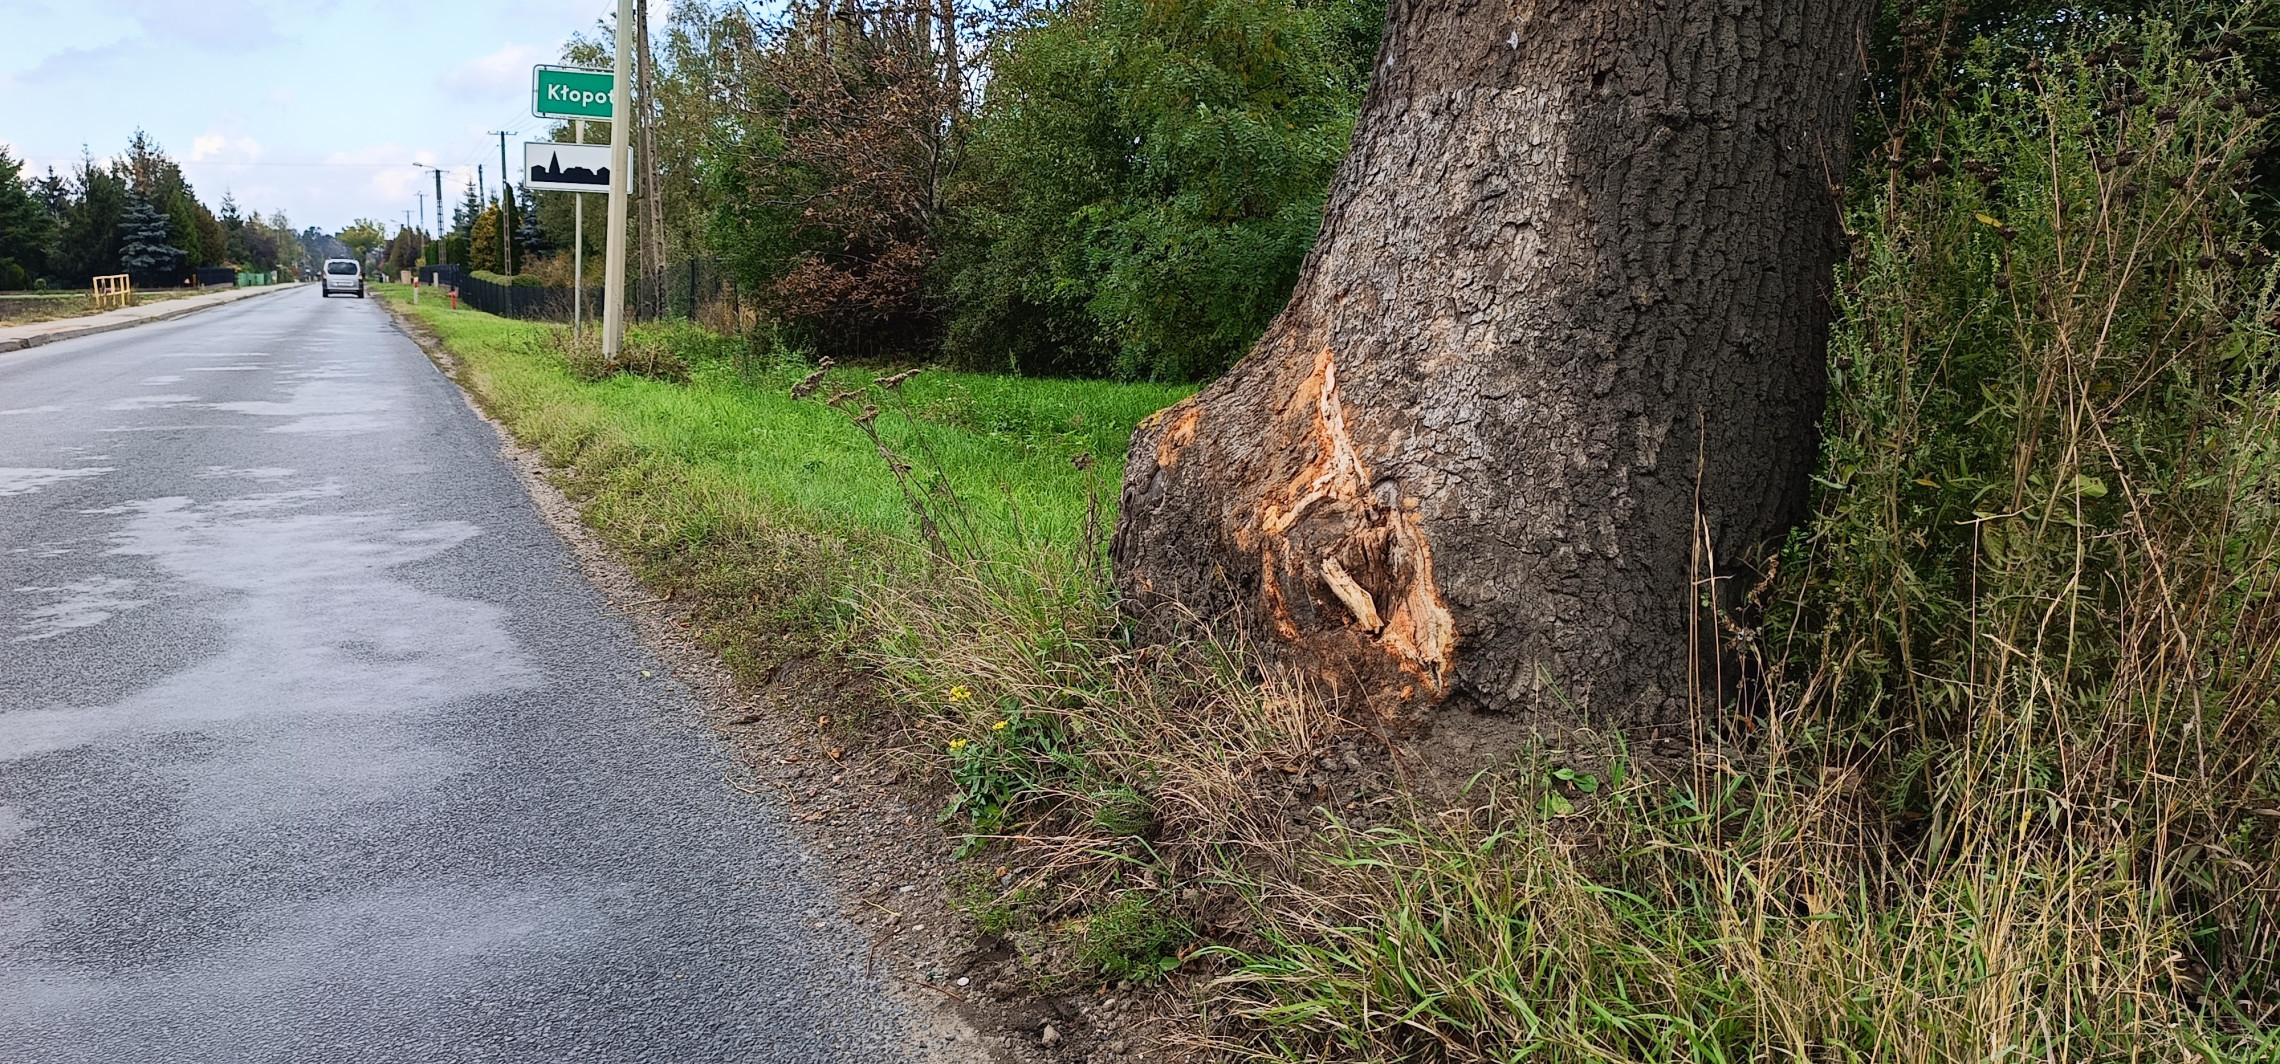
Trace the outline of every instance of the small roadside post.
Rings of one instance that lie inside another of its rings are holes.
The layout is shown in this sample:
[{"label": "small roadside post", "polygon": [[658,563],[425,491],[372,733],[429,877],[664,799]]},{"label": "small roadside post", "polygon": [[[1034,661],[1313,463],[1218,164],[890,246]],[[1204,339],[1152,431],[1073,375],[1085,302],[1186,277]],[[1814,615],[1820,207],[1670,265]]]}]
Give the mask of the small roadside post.
[{"label": "small roadside post", "polygon": [[[612,102],[617,80],[611,72],[585,68],[538,65],[533,69],[533,115],[540,118],[567,119],[572,122],[574,142],[582,148],[586,145],[586,120],[594,119],[610,120],[614,113]],[[539,190],[570,191],[574,196],[573,303],[573,338],[582,338],[583,306],[583,193],[609,189],[606,176],[622,172],[605,164],[599,168],[573,160],[571,170],[585,169],[588,179],[563,181],[560,173],[549,175],[555,180],[540,180],[531,151],[536,145],[526,142],[526,178],[528,187]],[[591,180],[598,170],[604,181]]]}]

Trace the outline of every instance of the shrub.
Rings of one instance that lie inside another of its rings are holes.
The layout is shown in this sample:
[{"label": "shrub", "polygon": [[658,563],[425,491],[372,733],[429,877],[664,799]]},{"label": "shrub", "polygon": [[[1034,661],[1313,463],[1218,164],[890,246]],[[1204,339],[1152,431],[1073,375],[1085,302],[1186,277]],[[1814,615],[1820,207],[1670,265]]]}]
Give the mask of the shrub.
[{"label": "shrub", "polygon": [[717,82],[725,91],[708,173],[709,238],[747,294],[797,335],[800,344],[842,358],[906,355],[932,348],[940,319],[926,277],[938,253],[942,190],[959,166],[962,126],[960,81],[945,74],[929,18],[854,18],[830,6],[804,1],[786,6],[779,20],[754,24],[732,14],[734,28],[719,37],[719,61],[735,72]]},{"label": "shrub", "polygon": [[628,329],[618,356],[614,361],[604,357],[599,329],[589,325],[578,337],[567,326],[549,326],[543,335],[545,344],[564,361],[574,376],[582,380],[593,381],[624,374],[685,383],[690,377],[690,366],[679,350],[672,326]]},{"label": "shrub", "polygon": [[1083,0],[1062,9],[1048,8],[998,46],[971,150],[972,181],[961,190],[965,238],[950,269],[948,356],[959,365],[1021,372],[1180,381],[1208,378],[1234,362],[1282,307],[1319,226],[1323,193],[1347,142],[1362,80],[1340,48],[1352,47],[1349,4],[1312,8],[1284,0]]}]

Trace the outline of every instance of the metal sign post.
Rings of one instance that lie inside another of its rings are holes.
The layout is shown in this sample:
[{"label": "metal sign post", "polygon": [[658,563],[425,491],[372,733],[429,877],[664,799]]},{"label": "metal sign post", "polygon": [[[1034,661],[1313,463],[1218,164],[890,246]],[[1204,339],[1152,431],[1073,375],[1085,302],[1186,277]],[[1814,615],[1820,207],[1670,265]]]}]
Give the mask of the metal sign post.
[{"label": "metal sign post", "polygon": [[618,0],[610,100],[612,107],[609,184],[605,260],[604,329],[602,346],[605,365],[614,365],[621,351],[624,321],[626,247],[628,199],[626,195],[630,141],[630,122],[614,114],[616,106],[630,102],[629,85],[633,21],[633,0]]},{"label": "metal sign post", "polygon": [[[570,310],[570,338],[574,343],[586,338],[586,195],[583,190],[570,193]],[[570,118],[570,131],[580,144],[586,144],[586,118]]]},{"label": "metal sign post", "polygon": [[[524,146],[524,184],[529,190],[573,193],[576,234],[574,240],[574,337],[582,335],[583,195],[592,192],[606,192],[614,186],[632,192],[630,175],[623,181],[614,181],[616,170],[609,164],[610,150],[607,146],[586,144],[581,142],[526,142]],[[585,119],[573,120],[574,136],[584,138]]]}]

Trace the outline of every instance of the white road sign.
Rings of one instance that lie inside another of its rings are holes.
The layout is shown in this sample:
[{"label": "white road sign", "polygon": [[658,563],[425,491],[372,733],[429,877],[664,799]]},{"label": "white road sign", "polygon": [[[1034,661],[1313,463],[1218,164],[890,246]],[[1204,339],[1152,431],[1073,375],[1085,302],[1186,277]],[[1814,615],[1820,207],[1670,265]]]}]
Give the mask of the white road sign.
[{"label": "white road sign", "polygon": [[[609,191],[610,162],[610,146],[605,144],[585,144],[558,142],[525,142],[525,181],[533,190],[605,193]],[[630,174],[626,188],[631,189]]]}]

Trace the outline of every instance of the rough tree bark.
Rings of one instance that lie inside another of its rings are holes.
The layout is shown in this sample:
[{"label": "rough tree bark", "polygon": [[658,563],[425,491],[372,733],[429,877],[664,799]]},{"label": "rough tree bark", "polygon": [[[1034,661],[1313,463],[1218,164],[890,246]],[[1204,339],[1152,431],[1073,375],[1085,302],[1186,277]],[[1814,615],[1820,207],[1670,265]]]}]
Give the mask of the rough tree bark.
[{"label": "rough tree bark", "polygon": [[1128,603],[1146,612],[1176,601],[1207,617],[1237,616],[1285,658],[1394,719],[1443,699],[1639,730],[1682,722],[1701,681],[1699,586],[1734,600],[1737,571],[1802,517],[1823,403],[1831,268],[1842,241],[1836,191],[1847,167],[1866,0],[1511,0],[1394,0],[1372,85],[1291,302],[1243,362],[1196,396],[1151,418],[1134,437],[1112,552]]}]

